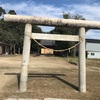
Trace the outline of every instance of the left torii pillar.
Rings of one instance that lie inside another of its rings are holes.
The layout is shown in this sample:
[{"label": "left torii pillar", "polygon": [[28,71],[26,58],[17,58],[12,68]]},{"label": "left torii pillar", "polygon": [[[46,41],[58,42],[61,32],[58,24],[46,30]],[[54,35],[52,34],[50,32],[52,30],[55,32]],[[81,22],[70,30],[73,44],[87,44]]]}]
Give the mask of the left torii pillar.
[{"label": "left torii pillar", "polygon": [[24,41],[23,48],[22,62],[21,69],[20,85],[20,92],[25,92],[27,89],[27,85],[28,75],[28,71],[29,61],[30,53],[31,39],[30,37],[32,33],[32,25],[28,23],[25,25]]}]

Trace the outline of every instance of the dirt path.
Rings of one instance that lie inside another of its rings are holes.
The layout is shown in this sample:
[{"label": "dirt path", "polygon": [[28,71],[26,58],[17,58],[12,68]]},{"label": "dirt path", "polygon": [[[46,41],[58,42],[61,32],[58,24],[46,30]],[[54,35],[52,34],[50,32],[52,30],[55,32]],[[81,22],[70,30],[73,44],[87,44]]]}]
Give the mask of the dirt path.
[{"label": "dirt path", "polygon": [[[48,68],[46,69],[51,68],[49,69],[58,68],[70,68],[68,69],[76,67],[70,64],[65,60],[62,58],[55,57],[51,56],[52,57],[41,56],[37,56],[39,57],[31,57],[30,60],[30,64],[29,71],[34,70],[40,72],[41,72],[41,69],[45,69]],[[14,77],[10,75],[4,75],[7,73],[12,73],[10,72],[15,73],[13,72],[18,73],[20,73],[21,67],[21,56],[15,56],[11,57],[0,57],[0,90],[2,90],[2,88],[7,84],[5,83],[9,83],[12,79],[13,80]]]},{"label": "dirt path", "polygon": [[[94,69],[93,67],[89,66],[87,66],[87,93],[85,94],[80,94],[78,91],[78,66],[68,63],[67,58],[56,57],[50,56],[39,56],[35,57],[31,56],[30,59],[29,69],[28,84],[28,88],[27,92],[23,93],[19,93],[18,90],[18,76],[20,72],[21,68],[21,56],[15,56],[9,57],[5,56],[7,57],[0,57],[0,100],[4,100],[4,98],[38,98],[36,99],[43,98],[49,98],[47,97],[54,98],[65,98],[70,99],[89,100],[93,99],[94,100],[99,100],[100,98],[99,94],[100,92],[100,78],[97,76],[100,76],[99,67]],[[81,98],[83,99],[80,99]]]}]

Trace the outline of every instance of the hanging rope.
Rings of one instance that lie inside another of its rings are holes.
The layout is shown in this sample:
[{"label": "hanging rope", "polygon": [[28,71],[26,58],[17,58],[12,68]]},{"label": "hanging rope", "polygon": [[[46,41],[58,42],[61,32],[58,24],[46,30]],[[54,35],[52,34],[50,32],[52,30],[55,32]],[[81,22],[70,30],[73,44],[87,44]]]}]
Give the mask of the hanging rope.
[{"label": "hanging rope", "polygon": [[[59,50],[52,50],[55,52],[60,52],[69,51],[74,48],[78,46],[83,40],[84,39],[80,36],[79,35],[80,41],[78,43],[68,48]],[[32,39],[33,39],[35,43],[36,43],[43,48],[48,49],[52,49],[45,46],[40,43],[35,39],[31,36],[27,35],[28,36]]]}]

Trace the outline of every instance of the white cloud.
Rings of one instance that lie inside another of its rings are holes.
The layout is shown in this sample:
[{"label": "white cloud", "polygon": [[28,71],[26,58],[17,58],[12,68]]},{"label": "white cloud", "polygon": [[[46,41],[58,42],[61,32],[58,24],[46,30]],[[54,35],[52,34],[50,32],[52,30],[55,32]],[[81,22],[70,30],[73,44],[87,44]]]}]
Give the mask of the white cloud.
[{"label": "white cloud", "polygon": [[16,14],[29,15],[41,16],[50,17],[59,17],[62,12],[62,9],[64,8],[57,8],[52,5],[37,4],[34,2],[20,2],[22,3],[13,4],[13,5],[8,3],[2,4],[1,5],[6,11],[7,9],[7,11],[12,9],[16,11],[18,13]]},{"label": "white cloud", "polygon": [[[94,4],[73,4],[73,5],[64,5],[67,8],[67,11],[70,11],[70,13],[72,13],[72,14],[80,14],[80,15],[83,15],[83,17],[85,17],[87,20],[100,20],[100,14],[99,14],[100,13],[100,4],[99,3],[94,3]],[[66,9],[65,10],[66,10]]]},{"label": "white cloud", "polygon": [[[61,17],[64,10],[65,13],[66,12],[70,12],[72,14],[77,14],[84,15],[82,16],[89,20],[100,20],[100,3],[86,4],[75,4],[65,5],[62,7],[56,7],[52,5],[41,4],[37,4],[34,2],[21,2],[19,3],[13,4],[13,5],[9,3],[6,3],[2,4],[1,2],[0,6],[1,6],[7,11],[11,10],[11,9],[15,10],[18,14],[27,15],[34,15],[38,16],[53,17]],[[89,1],[91,0],[87,0]]]}]

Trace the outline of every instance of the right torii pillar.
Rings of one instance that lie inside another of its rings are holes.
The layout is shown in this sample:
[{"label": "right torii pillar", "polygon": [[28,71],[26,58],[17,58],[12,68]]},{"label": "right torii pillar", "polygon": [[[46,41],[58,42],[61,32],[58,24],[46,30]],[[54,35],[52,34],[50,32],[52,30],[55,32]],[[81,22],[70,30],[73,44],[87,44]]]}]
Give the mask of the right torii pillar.
[{"label": "right torii pillar", "polygon": [[86,93],[86,60],[85,47],[85,28],[84,27],[80,27],[79,30],[79,36],[81,37],[80,40],[81,41],[82,38],[82,42],[80,42],[79,46],[79,91],[85,93]]}]

